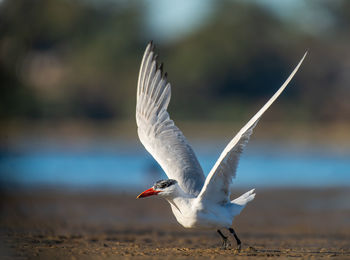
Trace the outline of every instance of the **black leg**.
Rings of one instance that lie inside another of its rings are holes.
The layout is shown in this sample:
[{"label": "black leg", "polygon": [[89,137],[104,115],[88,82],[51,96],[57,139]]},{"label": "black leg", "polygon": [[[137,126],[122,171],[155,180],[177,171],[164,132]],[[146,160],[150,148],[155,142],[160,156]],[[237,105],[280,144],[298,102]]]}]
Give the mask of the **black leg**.
[{"label": "black leg", "polygon": [[223,235],[221,231],[220,230],[219,228],[217,231],[223,240],[222,247],[222,249],[227,249],[230,245],[230,244],[227,237]]},{"label": "black leg", "polygon": [[230,233],[233,235],[236,240],[237,244],[237,250],[240,250],[241,248],[241,242],[234,230],[233,228],[229,228]]}]

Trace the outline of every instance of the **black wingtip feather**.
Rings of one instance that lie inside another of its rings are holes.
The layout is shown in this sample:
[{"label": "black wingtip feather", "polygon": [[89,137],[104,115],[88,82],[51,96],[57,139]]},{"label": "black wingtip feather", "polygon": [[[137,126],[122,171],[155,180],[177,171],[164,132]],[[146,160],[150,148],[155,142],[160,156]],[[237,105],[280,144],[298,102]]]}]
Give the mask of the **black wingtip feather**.
[{"label": "black wingtip feather", "polygon": [[160,73],[163,73],[163,63],[161,63],[158,69],[162,72]]}]

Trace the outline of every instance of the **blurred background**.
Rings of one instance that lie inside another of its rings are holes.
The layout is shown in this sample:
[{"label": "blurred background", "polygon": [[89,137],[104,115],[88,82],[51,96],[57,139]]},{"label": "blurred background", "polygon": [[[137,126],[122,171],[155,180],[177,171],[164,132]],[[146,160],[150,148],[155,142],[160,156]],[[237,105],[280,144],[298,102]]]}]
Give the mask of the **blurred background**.
[{"label": "blurred background", "polygon": [[0,6],[0,139],[0,181],[2,190],[14,190],[18,188],[49,187],[108,189],[122,191],[139,191],[166,176],[137,139],[135,118],[136,86],[139,67],[145,47],[150,40],[154,41],[160,61],[164,62],[172,87],[172,99],[169,109],[170,115],[192,144],[207,174],[226,144],[281,85],[307,50],[309,54],[288,88],[260,121],[240,163],[235,187],[350,187],[350,181],[350,44],[350,1],[262,0],[237,1],[191,0],[167,1],[59,0],[0,0]]}]

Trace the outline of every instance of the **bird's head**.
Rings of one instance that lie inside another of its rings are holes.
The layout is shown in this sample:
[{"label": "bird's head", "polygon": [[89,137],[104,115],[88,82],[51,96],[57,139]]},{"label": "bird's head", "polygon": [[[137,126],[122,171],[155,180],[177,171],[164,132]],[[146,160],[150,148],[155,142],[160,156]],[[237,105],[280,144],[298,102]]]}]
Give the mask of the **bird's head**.
[{"label": "bird's head", "polygon": [[150,196],[154,195],[158,195],[166,198],[167,197],[172,196],[178,189],[177,181],[173,179],[169,179],[167,180],[160,180],[155,183],[150,189],[146,190],[137,196],[137,198],[141,198]]}]

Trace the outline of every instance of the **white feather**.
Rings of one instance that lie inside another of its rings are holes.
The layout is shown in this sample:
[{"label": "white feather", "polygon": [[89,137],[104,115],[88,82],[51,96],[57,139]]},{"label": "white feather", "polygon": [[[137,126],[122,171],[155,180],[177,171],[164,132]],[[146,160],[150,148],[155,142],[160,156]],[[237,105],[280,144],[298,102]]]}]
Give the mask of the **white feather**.
[{"label": "white feather", "polygon": [[137,94],[136,118],[139,138],[144,146],[148,150],[161,166],[170,179],[176,179],[181,187],[185,192],[197,196],[203,186],[205,178],[201,167],[191,147],[180,130],[170,118],[167,109],[171,96],[171,87],[166,78],[162,73],[161,69],[157,68],[157,64],[153,50],[153,46],[151,42],[147,47],[142,60],[139,76]]},{"label": "white feather", "polygon": [[205,183],[197,199],[224,204],[230,202],[230,184],[235,176],[240,156],[245,146],[248,142],[251,134],[258,121],[263,114],[273,103],[283,91],[291,80],[299,68],[307,54],[307,51],[287,79],[272,97],[268,101],[248,122],[229,143],[221,154],[219,158],[210,172],[205,181]]}]

